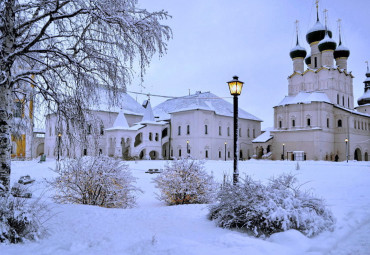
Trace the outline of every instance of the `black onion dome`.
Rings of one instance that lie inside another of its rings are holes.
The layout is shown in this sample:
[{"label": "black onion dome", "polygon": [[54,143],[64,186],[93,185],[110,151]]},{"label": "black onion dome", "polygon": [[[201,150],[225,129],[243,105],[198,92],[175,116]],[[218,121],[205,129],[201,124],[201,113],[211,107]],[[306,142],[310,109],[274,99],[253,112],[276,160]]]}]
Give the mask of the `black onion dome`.
[{"label": "black onion dome", "polygon": [[367,71],[366,76],[367,77],[364,82],[365,86],[364,93],[358,100],[358,105],[361,105],[370,104],[370,72],[368,67]]},{"label": "black onion dome", "polygon": [[311,55],[309,55],[305,58],[305,62],[307,66],[311,65]]},{"label": "black onion dome", "polygon": [[292,48],[290,52],[290,56],[292,59],[297,58],[305,58],[307,54],[306,50],[298,44],[299,45],[297,45],[293,48]]},{"label": "black onion dome", "polygon": [[320,52],[322,52],[326,50],[335,50],[337,46],[336,42],[331,38],[327,35],[329,34],[327,33],[322,41],[318,44],[318,49],[319,47]]},{"label": "black onion dome", "polygon": [[339,38],[339,45],[334,52],[334,57],[335,59],[340,58],[348,58],[350,56],[350,52],[348,48],[342,45],[341,39],[341,35]]},{"label": "black onion dome", "polygon": [[[320,21],[317,21],[315,25],[307,32],[306,37],[308,44],[310,44],[314,42],[323,40],[325,36],[326,32],[325,26],[320,23]],[[330,38],[332,37],[332,32],[329,30],[327,31]]]}]

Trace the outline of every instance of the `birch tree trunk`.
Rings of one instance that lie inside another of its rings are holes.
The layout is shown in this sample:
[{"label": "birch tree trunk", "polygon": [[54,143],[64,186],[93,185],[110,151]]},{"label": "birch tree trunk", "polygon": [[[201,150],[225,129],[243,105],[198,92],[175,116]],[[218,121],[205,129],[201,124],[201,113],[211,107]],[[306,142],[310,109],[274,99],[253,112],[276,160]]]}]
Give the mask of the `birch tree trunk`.
[{"label": "birch tree trunk", "polygon": [[9,59],[9,55],[14,51],[15,45],[15,29],[14,31],[15,17],[14,8],[15,0],[9,0],[4,2],[2,8],[4,8],[3,15],[3,22],[0,27],[2,35],[4,35],[2,42],[2,54],[0,64],[0,196],[4,196],[9,191],[10,185],[11,155],[11,127],[10,122],[12,118],[12,110],[11,77],[11,68],[13,60]]}]

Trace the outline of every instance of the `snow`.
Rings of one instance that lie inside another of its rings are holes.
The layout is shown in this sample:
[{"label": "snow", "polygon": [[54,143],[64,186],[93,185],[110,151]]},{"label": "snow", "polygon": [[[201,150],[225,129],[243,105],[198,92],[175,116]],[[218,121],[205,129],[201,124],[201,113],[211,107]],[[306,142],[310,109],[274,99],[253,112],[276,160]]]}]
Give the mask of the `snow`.
[{"label": "snow", "polygon": [[[358,100],[369,98],[370,98],[370,89],[369,89],[365,92],[364,93],[361,97],[358,98]],[[368,78],[369,80],[370,82],[370,78]]]},{"label": "snow", "polygon": [[293,96],[287,96],[276,106],[283,106],[285,105],[302,103],[308,104],[312,102],[324,102],[331,103],[328,97],[325,92],[299,92],[297,95]]},{"label": "snow", "polygon": [[115,120],[112,128],[106,129],[107,130],[127,130],[129,127],[127,120],[124,115],[124,113],[122,109],[117,116],[116,120]]},{"label": "snow", "polygon": [[336,51],[348,51],[350,50],[346,47],[342,45],[339,45],[336,49]]},{"label": "snow", "polygon": [[320,45],[327,42],[331,42],[336,43],[334,39],[333,41],[333,39],[329,37],[328,33],[326,33],[324,39],[320,41],[319,45]]},{"label": "snow", "polygon": [[314,26],[310,29],[308,30],[307,34],[317,31],[325,31],[325,29],[324,25],[323,25],[318,21],[317,21]]},{"label": "snow", "polygon": [[297,45],[293,48],[289,51],[291,52],[296,51],[306,51],[304,47],[303,47],[298,44],[299,45]]},{"label": "snow", "polygon": [[268,128],[260,135],[251,142],[256,143],[263,143],[268,141],[273,138],[273,137],[270,132],[271,131],[274,129],[271,127],[269,128]]},{"label": "snow", "polygon": [[[223,116],[233,117],[233,104],[232,104],[217,96],[209,92],[198,92],[192,95],[167,100],[153,108],[155,117],[159,117],[160,120],[166,120],[170,119],[170,114],[173,113],[188,111],[193,110],[200,110],[211,111],[215,112],[215,114]],[[239,108],[239,118],[259,121],[263,121],[262,120],[251,114]]]},{"label": "snow", "polygon": [[[36,180],[32,187],[35,196],[42,194],[45,202],[50,204],[53,216],[47,223],[50,230],[49,236],[35,242],[13,245],[0,244],[0,253],[8,255],[47,254],[60,255],[89,254],[94,255],[109,254],[152,255],[167,254],[171,255],[220,254],[270,254],[279,255],[369,254],[370,246],[370,162],[345,162],[301,161],[299,171],[295,170],[296,162],[288,161],[251,160],[238,162],[241,178],[245,173],[263,182],[282,173],[295,173],[300,183],[307,183],[301,187],[325,199],[337,220],[336,229],[332,232],[325,232],[314,238],[309,238],[294,230],[278,233],[265,240],[250,237],[246,233],[219,228],[206,217],[208,212],[207,205],[193,205],[167,206],[155,198],[157,191],[152,179],[158,175],[144,173],[150,168],[162,169],[167,161],[132,161],[128,162],[133,174],[137,178],[137,186],[145,192],[139,195],[138,206],[132,209],[110,209],[93,206],[70,204],[55,204],[49,197],[55,192],[46,185],[45,179],[49,180],[57,175],[51,169],[55,168],[55,160],[48,159],[42,165],[36,161],[12,161],[11,183],[14,183],[20,176],[28,174]],[[212,173],[217,181],[221,182],[224,173],[231,175],[233,161],[206,161],[205,166],[208,173]]]},{"label": "snow", "polygon": [[154,117],[153,112],[150,101],[147,101],[147,105],[144,111],[144,113],[142,121],[141,121],[142,123],[147,121],[152,122],[154,122]]}]

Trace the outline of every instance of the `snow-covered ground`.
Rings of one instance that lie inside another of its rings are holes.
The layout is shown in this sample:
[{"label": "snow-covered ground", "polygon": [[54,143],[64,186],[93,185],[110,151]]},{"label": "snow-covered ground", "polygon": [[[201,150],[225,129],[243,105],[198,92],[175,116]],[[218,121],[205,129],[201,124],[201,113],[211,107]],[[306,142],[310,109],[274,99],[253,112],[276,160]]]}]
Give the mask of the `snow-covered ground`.
[{"label": "snow-covered ground", "polygon": [[[12,162],[12,183],[22,175],[30,174],[36,181],[33,187],[35,195],[44,193],[43,198],[50,205],[53,216],[47,223],[50,232],[49,236],[39,241],[13,245],[0,244],[0,255],[45,254],[125,254],[156,255],[229,254],[285,254],[309,254],[313,255],[326,254],[370,254],[370,162],[300,162],[300,170],[296,171],[296,162],[266,161],[251,160],[239,163],[241,175],[247,174],[262,181],[284,172],[291,172],[297,175],[300,183],[306,183],[302,189],[311,189],[314,194],[324,198],[337,219],[335,232],[325,232],[314,238],[308,238],[293,230],[276,234],[265,240],[258,239],[241,232],[218,228],[206,216],[208,212],[207,205],[195,205],[167,206],[156,199],[156,190],[151,180],[156,176],[144,172],[151,168],[163,168],[165,161],[147,161],[129,162],[134,176],[138,178],[137,185],[145,192],[139,195],[137,207],[132,209],[111,209],[82,205],[62,205],[53,203],[49,197],[53,191],[48,189],[44,180],[53,178],[56,174],[50,169],[55,167],[55,161],[49,160],[41,165],[35,161]],[[232,169],[232,161],[207,161],[204,167],[221,182],[224,173],[231,175]]]}]

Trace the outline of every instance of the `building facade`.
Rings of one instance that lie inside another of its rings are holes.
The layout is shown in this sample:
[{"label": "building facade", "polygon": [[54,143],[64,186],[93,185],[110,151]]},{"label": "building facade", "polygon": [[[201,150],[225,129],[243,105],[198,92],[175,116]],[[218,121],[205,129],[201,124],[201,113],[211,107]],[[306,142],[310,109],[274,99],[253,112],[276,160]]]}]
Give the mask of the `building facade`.
[{"label": "building facade", "polygon": [[369,160],[370,146],[370,74],[369,69],[366,75],[364,95],[358,101],[359,107],[354,108],[353,85],[353,76],[347,68],[347,60],[351,52],[342,43],[340,33],[338,47],[330,30],[325,26],[321,24],[317,14],[316,24],[306,33],[306,39],[310,47],[310,54],[306,57],[307,53],[305,49],[299,45],[298,34],[296,46],[289,52],[293,62],[293,73],[288,78],[288,95],[279,104],[274,107],[274,127],[253,141],[256,158],[287,159],[292,160],[296,159],[319,160],[341,161],[348,160]]}]

